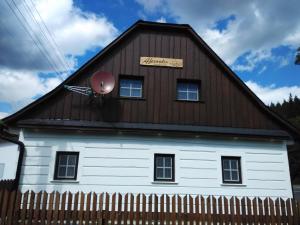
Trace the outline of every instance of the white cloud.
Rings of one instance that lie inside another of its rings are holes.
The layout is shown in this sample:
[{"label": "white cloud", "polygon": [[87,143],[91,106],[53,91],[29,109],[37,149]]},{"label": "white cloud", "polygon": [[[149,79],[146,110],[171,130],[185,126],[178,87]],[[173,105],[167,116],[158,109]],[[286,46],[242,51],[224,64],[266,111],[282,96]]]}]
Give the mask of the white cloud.
[{"label": "white cloud", "polygon": [[[49,71],[53,70],[54,65],[50,65],[49,61],[56,65],[57,70],[65,70],[61,63],[62,59],[68,62],[73,69],[76,64],[75,56],[83,55],[88,50],[98,47],[102,47],[106,45],[116,36],[118,31],[115,27],[105,16],[83,11],[74,5],[73,0],[62,0],[58,1],[46,0],[33,0],[33,4],[28,0],[17,1],[17,7],[14,6],[11,1],[4,1],[0,3],[1,10],[0,15],[2,22],[0,25],[0,48],[1,52],[0,61],[0,66],[8,68],[25,70]],[[59,57],[55,49],[56,45],[63,56]],[[53,36],[48,35],[47,30],[42,23],[44,22]],[[27,31],[31,32],[31,36],[35,37],[33,41]],[[19,22],[18,17],[22,20],[23,25]],[[45,52],[41,53],[40,48],[43,48]],[[11,10],[14,9],[15,14]],[[56,44],[51,40],[55,40]],[[22,14],[17,11],[20,10]]]},{"label": "white cloud", "polygon": [[[254,55],[258,52],[272,52],[271,50],[279,46],[288,46],[294,50],[300,42],[300,24],[299,15],[300,1],[296,0],[286,1],[277,0],[271,1],[249,0],[245,1],[229,0],[230,1],[216,0],[209,1],[201,0],[158,0],[153,3],[148,3],[152,1],[140,0],[135,0],[139,3],[149,12],[154,11],[160,11],[163,15],[165,14],[174,18],[177,23],[189,23],[199,34],[216,52],[227,63],[231,65],[241,56],[247,53]],[[242,70],[253,70],[259,61],[244,63],[246,67],[241,67]],[[225,21],[226,26],[221,31],[216,25],[221,21]],[[234,16],[234,19],[227,20],[230,16]],[[271,56],[269,60],[274,60]],[[264,61],[269,59],[260,59]]]},{"label": "white cloud", "polygon": [[152,12],[156,11],[159,6],[161,6],[161,5],[163,1],[161,0],[136,0],[136,2],[137,2],[143,6],[145,11]]},{"label": "white cloud", "polygon": [[276,87],[276,85],[263,86],[251,80],[246,82],[246,84],[263,102],[268,105],[273,102],[274,103],[280,102],[281,104],[284,100],[288,100],[290,94],[294,95],[300,96],[300,86],[290,86]]},{"label": "white cloud", "polygon": [[33,101],[37,97],[48,92],[54,88],[63,81],[59,78],[55,77],[43,78],[39,77],[38,75],[32,72],[28,71],[16,71],[10,70],[0,69],[0,101],[10,103],[14,111]]},{"label": "white cloud", "polygon": [[161,17],[157,20],[155,21],[161,23],[166,23],[166,18],[162,17]]},{"label": "white cloud", "polygon": [[5,112],[0,112],[0,119],[2,119],[8,116],[9,114]]}]

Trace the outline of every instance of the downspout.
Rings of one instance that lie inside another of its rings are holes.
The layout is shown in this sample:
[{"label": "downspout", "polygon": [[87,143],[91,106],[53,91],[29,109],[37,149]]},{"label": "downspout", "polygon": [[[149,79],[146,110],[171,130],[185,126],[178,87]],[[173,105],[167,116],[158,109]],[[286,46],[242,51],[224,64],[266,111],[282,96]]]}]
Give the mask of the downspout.
[{"label": "downspout", "polygon": [[0,138],[9,142],[17,144],[19,147],[19,155],[17,167],[15,178],[14,184],[13,185],[13,189],[18,189],[19,185],[20,178],[22,165],[23,161],[24,154],[25,150],[25,146],[23,142],[16,140],[15,140],[0,133]]}]

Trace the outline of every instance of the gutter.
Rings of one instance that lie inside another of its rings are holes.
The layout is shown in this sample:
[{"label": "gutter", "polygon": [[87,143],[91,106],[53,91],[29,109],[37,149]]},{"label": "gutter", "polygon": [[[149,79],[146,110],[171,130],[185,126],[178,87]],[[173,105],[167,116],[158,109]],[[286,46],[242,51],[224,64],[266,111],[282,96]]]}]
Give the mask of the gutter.
[{"label": "gutter", "polygon": [[[25,147],[24,143],[18,140],[16,140],[10,137],[4,135],[4,134],[3,130],[1,134],[0,132],[0,138],[7,141],[18,145],[19,147],[19,155],[17,167],[15,178],[13,185],[13,187],[11,187],[15,190],[18,189],[20,178],[21,173],[21,169],[23,161],[25,149]],[[7,133],[5,134],[10,134],[8,133]]]}]

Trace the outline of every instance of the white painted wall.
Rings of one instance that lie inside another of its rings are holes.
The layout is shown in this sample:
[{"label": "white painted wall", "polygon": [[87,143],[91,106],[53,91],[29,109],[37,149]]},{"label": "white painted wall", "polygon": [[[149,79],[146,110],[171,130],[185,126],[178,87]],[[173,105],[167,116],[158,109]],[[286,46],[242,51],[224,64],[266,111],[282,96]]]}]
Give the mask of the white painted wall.
[{"label": "white painted wall", "polygon": [[19,154],[19,151],[18,146],[19,145],[4,141],[0,141],[0,180],[5,179],[15,179],[16,172]]},{"label": "white painted wall", "polygon": [[[292,193],[286,146],[285,142],[264,142],[229,140],[206,140],[198,138],[188,139],[156,137],[128,136],[120,134],[115,136],[105,135],[87,135],[81,134],[73,135],[33,133],[26,131],[20,136],[26,147],[20,184],[23,191],[30,189],[37,191],[42,190],[52,191],[57,190],[61,192],[67,191],[102,192],[139,193],[199,194],[206,195],[218,195],[292,197]],[[55,157],[56,151],[79,151],[78,181],[66,182],[53,181]],[[175,175],[176,181],[172,183],[163,183],[153,182],[154,153],[166,153],[175,154]],[[243,185],[222,185],[221,155],[236,156],[242,156],[242,169]]]}]

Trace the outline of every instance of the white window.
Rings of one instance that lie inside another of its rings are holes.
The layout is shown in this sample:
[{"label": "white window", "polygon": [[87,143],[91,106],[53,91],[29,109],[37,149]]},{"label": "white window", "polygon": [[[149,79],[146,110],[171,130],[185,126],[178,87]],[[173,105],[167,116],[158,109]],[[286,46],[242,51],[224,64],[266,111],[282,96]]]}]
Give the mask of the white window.
[{"label": "white window", "polygon": [[157,181],[174,181],[175,176],[174,161],[174,155],[170,154],[155,154],[154,157],[154,180]]},{"label": "white window", "polygon": [[77,176],[78,163],[78,159],[79,153],[77,152],[57,152],[56,159],[55,171],[54,175],[54,179],[57,180],[76,180]]},{"label": "white window", "polygon": [[199,101],[199,84],[194,82],[180,81],[178,81],[177,86],[177,100],[188,101]]},{"label": "white window", "polygon": [[123,97],[140,98],[142,98],[143,94],[143,80],[141,79],[131,79],[120,78],[120,96]]},{"label": "white window", "polygon": [[240,157],[235,157],[223,156],[222,159],[222,167],[223,179],[223,183],[242,183],[241,172]]}]

